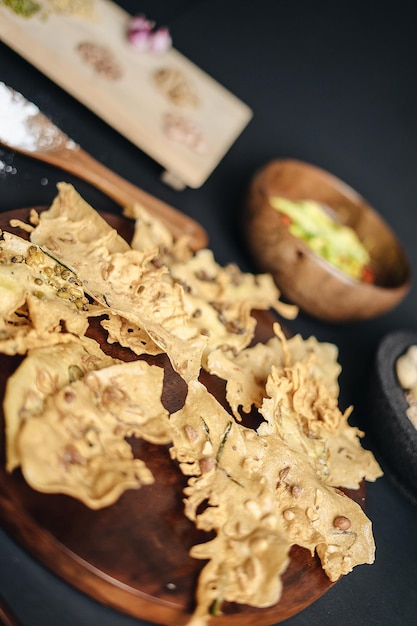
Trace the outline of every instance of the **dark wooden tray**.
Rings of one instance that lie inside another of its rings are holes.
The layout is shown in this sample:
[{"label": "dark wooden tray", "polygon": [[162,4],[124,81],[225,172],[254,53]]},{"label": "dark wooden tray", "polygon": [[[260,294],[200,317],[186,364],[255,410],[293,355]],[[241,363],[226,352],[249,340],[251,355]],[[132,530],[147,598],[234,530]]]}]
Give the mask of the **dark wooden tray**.
[{"label": "dark wooden tray", "polygon": [[[74,499],[63,495],[40,494],[29,487],[18,469],[11,474],[5,472],[4,418],[2,410],[0,416],[0,520],[4,528],[39,561],[69,583],[98,601],[132,616],[168,626],[183,626],[190,617],[193,607],[195,584],[203,562],[190,558],[188,552],[192,545],[207,540],[208,536],[197,530],[183,515],[182,493],[186,480],[170,458],[166,448],[137,440],[133,442],[134,450],[148,465],[157,479],[153,485],[126,492],[114,505],[96,512]],[[302,548],[292,547],[290,564],[283,576],[283,595],[278,605],[263,609],[233,604],[224,605],[224,615],[212,620],[218,626],[247,626],[251,625],[270,626],[294,615],[317,600],[332,584],[322,570],[319,559]],[[166,371],[163,401],[170,411],[179,409],[185,396],[185,387],[164,359],[159,357],[154,361],[162,364]],[[3,399],[6,381],[21,361],[21,357],[0,356],[0,394]],[[256,340],[264,341],[272,335],[272,324],[276,318],[269,313],[257,313],[258,325]],[[121,216],[104,214],[105,218],[127,239],[132,230],[132,224]],[[0,214],[0,229],[9,229],[10,218],[27,219],[29,209],[21,209]],[[224,383],[204,373],[203,381],[220,401],[224,400]],[[105,348],[108,353],[127,360],[135,358],[130,351],[114,344]],[[364,503],[364,488],[348,494],[360,503]],[[94,327],[92,333],[99,339],[100,327]]]},{"label": "dark wooden tray", "polygon": [[7,603],[0,597],[0,626],[19,626],[18,622]]}]

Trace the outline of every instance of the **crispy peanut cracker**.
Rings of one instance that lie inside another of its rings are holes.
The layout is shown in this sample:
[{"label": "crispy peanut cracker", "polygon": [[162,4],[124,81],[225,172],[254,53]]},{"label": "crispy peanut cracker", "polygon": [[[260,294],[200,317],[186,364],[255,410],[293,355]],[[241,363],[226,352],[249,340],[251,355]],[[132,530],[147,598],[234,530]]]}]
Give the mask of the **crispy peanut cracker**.
[{"label": "crispy peanut cracker", "polygon": [[213,608],[220,610],[222,601],[247,602],[255,606],[266,606],[279,599],[281,591],[280,574],[286,569],[290,545],[299,545],[319,555],[324,569],[332,581],[349,572],[355,565],[373,562],[375,549],[370,522],[358,504],[322,480],[308,454],[294,447],[287,439],[288,430],[258,428],[258,432],[236,423],[200,383],[190,383],[185,407],[171,416],[173,440],[171,456],[177,460],[183,473],[190,477],[186,489],[185,513],[202,531],[216,531],[216,538],[192,548],[191,555],[208,561],[199,578],[196,610],[190,625],[204,624]]},{"label": "crispy peanut cracker", "polygon": [[7,470],[11,471],[21,463],[21,459],[17,441],[21,427],[27,418],[41,414],[44,403],[47,397],[56,393],[59,389],[80,377],[84,376],[90,370],[108,366],[116,361],[103,353],[98,343],[91,339],[85,337],[77,341],[70,342],[31,350],[28,355],[7,381],[3,406],[5,419]]},{"label": "crispy peanut cracker", "polygon": [[117,314],[110,312],[107,318],[101,321],[101,325],[108,333],[107,341],[109,344],[118,343],[122,346],[130,348],[137,356],[145,354],[152,355],[162,354],[163,350],[153,342],[148,333],[134,324]]},{"label": "crispy peanut cracker", "polygon": [[109,253],[122,252],[129,249],[128,243],[78,194],[72,185],[60,181],[57,186],[58,192],[49,209],[40,213],[38,223],[35,229],[36,234],[32,233],[32,241],[44,245],[52,252],[66,256],[66,250],[71,251],[80,241],[93,257],[101,247],[105,247]]},{"label": "crispy peanut cracker", "polygon": [[138,250],[145,250],[150,248],[154,248],[158,250],[156,260],[159,264],[168,265],[174,262],[181,262],[191,257],[193,253],[189,245],[189,237],[185,235],[177,239],[175,239],[164,223],[156,219],[141,205],[137,204],[133,204],[123,210],[125,216],[134,220],[134,233],[130,244],[133,249]]},{"label": "crispy peanut cracker", "polygon": [[[281,595],[282,585],[280,578],[288,563],[289,544],[283,532],[284,526],[275,501],[274,492],[262,477],[257,464],[253,464],[247,453],[246,437],[249,431],[238,425],[200,383],[191,381],[185,407],[171,416],[173,438],[172,457],[177,459],[184,474],[191,476],[185,491],[185,514],[196,523],[197,527],[206,531],[215,530],[216,536],[213,540],[193,547],[190,554],[196,558],[208,560],[199,578],[197,592],[197,607],[191,624],[204,623],[214,605],[220,613],[222,601],[241,602],[261,607],[276,603]],[[200,505],[205,502],[209,505],[199,512]]]},{"label": "crispy peanut cracker", "polygon": [[75,274],[46,254],[38,247],[8,232],[4,232],[0,248],[1,261],[0,266],[0,352],[8,354],[24,354],[29,348],[56,343],[60,340],[57,336],[69,333],[77,337],[84,335],[88,327],[88,317],[91,307]]},{"label": "crispy peanut cracker", "polygon": [[[76,272],[82,281],[85,290],[101,304],[147,332],[152,341],[167,353],[175,370],[187,380],[197,377],[201,367],[202,355],[207,339],[198,333],[197,329],[188,324],[182,297],[182,288],[171,281],[167,269],[163,267],[155,267],[151,262],[157,253],[157,249],[132,250],[103,219],[97,220],[94,209],[81,200],[71,186],[60,184],[58,195],[50,209],[42,214],[40,222],[31,235],[32,241],[47,248]],[[94,238],[93,224],[97,224],[98,232]],[[76,211],[72,211],[72,203],[76,203]]]},{"label": "crispy peanut cracker", "polygon": [[153,476],[142,460],[133,457],[131,446],[124,438],[135,436],[157,444],[166,443],[170,440],[167,413],[160,400],[163,381],[163,370],[141,360],[129,363],[117,364],[97,371],[91,370],[81,378],[61,388],[55,394],[46,396],[41,412],[26,419],[21,425],[17,442],[23,475],[30,485],[40,491],[50,493],[64,493],[80,500],[91,508],[95,509],[110,505],[127,489],[133,489],[153,482]]},{"label": "crispy peanut cracker", "polygon": [[207,360],[207,370],[226,381],[226,397],[236,419],[241,420],[239,410],[240,406],[245,414],[251,411],[252,406],[259,408],[266,393],[265,389],[266,381],[273,365],[281,367],[299,362],[309,362],[309,376],[319,376],[329,389],[333,389],[334,393],[338,393],[339,388],[337,379],[341,369],[337,361],[337,350],[334,345],[327,343],[319,343],[313,336],[305,340],[298,334],[286,340],[278,324],[274,324],[274,329],[278,336],[272,338],[264,344],[261,343],[235,354],[232,350],[218,349],[210,353]]},{"label": "crispy peanut cracker", "polygon": [[[253,345],[257,323],[253,311],[270,309],[292,320],[298,309],[283,303],[271,275],[242,273],[234,264],[220,266],[209,249],[192,252],[185,237],[177,239],[139,204],[128,208],[124,214],[135,220],[133,241],[129,245],[69,184],[59,183],[57,196],[48,211],[31,217],[30,243],[9,233],[0,233],[0,351],[6,354],[28,354],[6,385],[5,404],[7,471],[20,467],[27,482],[37,491],[68,494],[94,509],[112,504],[126,490],[152,484],[154,477],[141,459],[134,457],[129,438],[167,446],[174,466],[188,479],[184,494],[184,513],[200,530],[209,533],[207,541],[192,547],[190,556],[205,561],[197,584],[196,605],[188,626],[202,626],[221,611],[224,601],[266,607],[279,601],[282,591],[282,575],[288,565],[291,546],[299,545],[318,555],[329,580],[334,581],[360,563],[373,563],[375,549],[370,522],[359,506],[338,488],[357,488],[363,480],[375,480],[382,473],[371,452],[361,447],[362,432],[348,423],[352,408],[340,410],[338,378],[341,372],[336,345],[296,335],[288,339],[277,321],[270,341]],[[109,358],[97,343],[85,337],[90,319],[96,315],[107,332],[107,342],[130,348],[137,356],[166,354],[174,370],[188,383],[185,404],[170,416],[162,403],[164,370],[139,359],[126,363]],[[202,369],[226,382],[225,408],[199,380]],[[252,413],[258,428],[247,428],[242,414]]]},{"label": "crispy peanut cracker", "polygon": [[267,394],[260,411],[266,421],[260,428],[262,433],[277,432],[290,448],[306,456],[317,474],[325,483],[340,487],[358,488],[363,479],[373,481],[383,474],[372,454],[361,446],[360,439],[363,433],[347,423],[351,408],[344,412],[339,409],[337,395],[320,378],[312,376],[309,364],[299,362],[293,366],[281,369],[273,367],[266,385]]}]

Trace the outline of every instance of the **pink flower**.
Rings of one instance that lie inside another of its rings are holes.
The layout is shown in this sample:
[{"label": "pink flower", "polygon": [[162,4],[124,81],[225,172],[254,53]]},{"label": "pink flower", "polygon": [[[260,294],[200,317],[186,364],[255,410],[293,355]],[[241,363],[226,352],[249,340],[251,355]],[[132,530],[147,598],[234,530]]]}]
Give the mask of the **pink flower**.
[{"label": "pink flower", "polygon": [[170,48],[172,44],[172,40],[169,31],[167,27],[162,27],[157,30],[151,35],[150,44],[150,48],[153,52],[158,53],[162,53],[166,52]]},{"label": "pink flower", "polygon": [[149,51],[155,53],[161,54],[165,52],[171,47],[172,41],[168,27],[162,27],[155,30],[155,22],[150,21],[143,15],[139,15],[132,18],[129,23],[127,35],[128,41],[139,50],[143,52]]},{"label": "pink flower", "polygon": [[145,30],[132,30],[128,32],[128,39],[131,44],[135,47],[141,51],[146,51],[149,46],[150,35],[149,31]]},{"label": "pink flower", "polygon": [[144,31],[150,31],[154,28],[155,24],[149,20],[143,15],[139,15],[132,18],[129,23],[129,31],[133,31],[137,30]]}]

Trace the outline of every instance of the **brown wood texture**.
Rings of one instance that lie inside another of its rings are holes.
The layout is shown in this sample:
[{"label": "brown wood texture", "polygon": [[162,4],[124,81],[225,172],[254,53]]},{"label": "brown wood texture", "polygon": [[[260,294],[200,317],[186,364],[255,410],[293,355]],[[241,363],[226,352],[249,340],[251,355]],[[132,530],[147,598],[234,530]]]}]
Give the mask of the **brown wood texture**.
[{"label": "brown wood texture", "polygon": [[0,597],[0,626],[19,626],[19,623],[7,603]]},{"label": "brown wood texture", "polygon": [[[190,558],[188,552],[192,545],[207,540],[208,535],[196,530],[194,525],[183,516],[182,493],[186,480],[170,457],[166,447],[152,445],[140,440],[132,441],[134,451],[144,459],[156,478],[155,484],[127,492],[112,506],[96,511],[90,510],[80,502],[64,495],[40,494],[29,487],[18,469],[10,475],[5,469],[4,415],[0,414],[0,520],[4,528],[39,561],[69,583],[98,601],[129,615],[167,626],[184,626],[192,611],[196,580],[204,563]],[[283,576],[284,590],[278,605],[263,609],[233,604],[224,605],[224,615],[212,620],[218,626],[249,626],[256,622],[260,626],[270,626],[294,615],[319,598],[332,584],[324,573],[318,559],[302,548],[294,547],[291,552],[291,562]],[[151,359],[165,368],[163,401],[169,410],[175,411],[182,405],[185,395],[185,384],[173,371],[164,357]],[[0,393],[3,398],[6,380],[23,358],[0,355]],[[273,314],[263,312],[258,315],[257,341],[265,341],[272,333]],[[224,401],[224,382],[207,374],[202,375],[203,382],[220,401]],[[116,215],[103,215],[125,237],[131,229],[131,223]],[[127,360],[137,358],[129,351],[115,344],[102,347],[108,353]],[[0,228],[7,229],[10,217],[24,217],[29,213],[27,209],[0,214]],[[350,494],[357,502],[364,503],[364,488]],[[102,330],[97,326],[91,332],[97,338]]]}]

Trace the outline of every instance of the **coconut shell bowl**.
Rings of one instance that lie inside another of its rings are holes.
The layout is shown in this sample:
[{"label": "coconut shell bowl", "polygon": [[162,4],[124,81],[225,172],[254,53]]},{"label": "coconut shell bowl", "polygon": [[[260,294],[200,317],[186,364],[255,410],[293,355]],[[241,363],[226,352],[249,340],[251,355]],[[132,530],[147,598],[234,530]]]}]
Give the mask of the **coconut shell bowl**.
[{"label": "coconut shell bowl", "polygon": [[[330,322],[350,322],[373,318],[387,312],[399,304],[409,291],[411,284],[411,269],[406,255],[394,232],[372,206],[353,189],[333,175],[313,165],[296,160],[283,159],[271,161],[256,173],[251,181],[245,198],[242,223],[244,239],[258,271],[271,273],[284,298],[311,316]],[[288,223],[271,203],[271,198],[281,198],[298,202],[308,200],[319,204],[334,222],[349,227],[368,251],[371,281],[352,277],[330,263],[322,256],[312,250],[303,238],[291,234]]]}]

